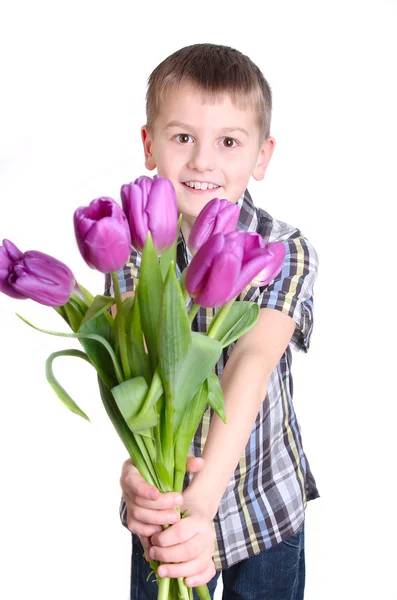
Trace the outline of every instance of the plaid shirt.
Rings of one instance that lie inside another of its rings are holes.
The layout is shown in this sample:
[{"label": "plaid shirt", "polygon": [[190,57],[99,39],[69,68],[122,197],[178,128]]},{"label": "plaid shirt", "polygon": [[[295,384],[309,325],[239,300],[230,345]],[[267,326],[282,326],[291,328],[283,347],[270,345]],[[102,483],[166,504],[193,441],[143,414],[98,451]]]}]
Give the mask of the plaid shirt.
[{"label": "plaid shirt", "polygon": [[[302,446],[300,431],[292,401],[293,382],[291,373],[292,349],[307,352],[313,327],[313,287],[317,274],[318,258],[315,249],[299,230],[283,222],[274,219],[265,211],[255,207],[247,190],[238,203],[241,209],[238,229],[259,233],[268,242],[279,241],[285,242],[287,253],[282,271],[270,285],[257,288],[248,286],[241,294],[239,299],[258,303],[259,307],[280,310],[294,319],[296,326],[293,337],[270,378],[266,396],[258,414],[248,442],[236,470],[223,495],[214,523],[216,534],[215,565],[217,569],[223,569],[273,546],[292,536],[304,520],[304,512],[307,501],[319,495]],[[129,263],[119,273],[121,292],[135,290],[142,255],[133,249]],[[191,453],[200,457],[206,440],[213,411],[208,407],[192,442]],[[213,315],[213,309],[200,308],[192,327],[197,331],[206,332]],[[179,275],[192,258],[181,234],[178,242],[177,259]],[[234,347],[234,343],[225,349],[215,369],[220,379],[226,362]],[[120,511],[122,522],[126,526],[126,507],[122,500]],[[112,291],[110,277],[106,275],[105,294],[110,295]],[[191,476],[187,475],[186,484]]]}]

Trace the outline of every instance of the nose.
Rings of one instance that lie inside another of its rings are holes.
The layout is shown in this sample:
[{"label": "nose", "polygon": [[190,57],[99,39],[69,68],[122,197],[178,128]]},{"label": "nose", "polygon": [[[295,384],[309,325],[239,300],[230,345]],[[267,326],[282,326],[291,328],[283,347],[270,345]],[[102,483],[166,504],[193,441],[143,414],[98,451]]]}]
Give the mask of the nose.
[{"label": "nose", "polygon": [[192,169],[202,172],[214,170],[216,165],[215,156],[215,149],[209,145],[199,144],[197,143],[193,146],[191,155],[187,166]]}]

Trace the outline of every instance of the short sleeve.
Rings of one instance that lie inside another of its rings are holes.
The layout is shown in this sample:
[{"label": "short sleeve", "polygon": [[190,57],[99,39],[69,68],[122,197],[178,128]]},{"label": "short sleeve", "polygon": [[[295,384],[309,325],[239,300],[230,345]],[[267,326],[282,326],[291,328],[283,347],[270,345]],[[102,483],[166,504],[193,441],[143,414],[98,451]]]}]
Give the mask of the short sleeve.
[{"label": "short sleeve", "polygon": [[284,241],[287,250],[283,268],[277,278],[267,286],[259,289],[259,295],[257,302],[261,308],[273,308],[281,311],[293,318],[296,323],[295,331],[291,340],[291,344],[295,350],[307,352],[310,345],[310,340],[313,329],[313,287],[318,273],[318,255],[314,248],[306,238],[301,236],[294,238],[290,238]]},{"label": "short sleeve", "polygon": [[[135,291],[139,278],[139,273],[142,256],[140,252],[132,248],[129,260],[118,272],[118,277],[121,293],[128,291]],[[108,272],[105,276],[105,288],[104,295],[109,296],[113,295],[113,285],[111,276]]]}]

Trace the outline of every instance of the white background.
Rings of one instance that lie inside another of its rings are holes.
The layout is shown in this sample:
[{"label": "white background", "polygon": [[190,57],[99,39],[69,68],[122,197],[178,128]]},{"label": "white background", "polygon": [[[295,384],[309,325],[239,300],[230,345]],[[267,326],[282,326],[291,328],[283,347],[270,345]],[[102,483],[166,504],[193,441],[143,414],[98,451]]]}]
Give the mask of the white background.
[{"label": "white background", "polygon": [[[250,187],[256,201],[275,217],[298,226],[316,247],[320,258],[320,273],[315,288],[316,321],[310,353],[294,355],[296,405],[306,450],[322,496],[309,505],[307,513],[307,600],[396,599],[395,453],[396,405],[394,337],[396,333],[395,237],[396,225],[396,1],[238,2],[163,2],[156,5],[117,0],[22,1],[2,1],[0,17],[0,239],[11,238],[22,250],[37,249],[56,256],[72,268],[80,282],[95,293],[102,293],[103,277],[86,266],[77,251],[72,224],[73,210],[103,194],[119,198],[120,185],[145,173],[139,130],[144,121],[144,97],[147,77],[159,62],[182,46],[204,41],[234,46],[251,57],[263,71],[274,92],[273,133],[278,145],[264,181]],[[1,563],[0,596],[6,600],[34,597],[43,600],[128,600],[130,536],[118,523],[119,476],[125,452],[100,403],[94,372],[75,359],[60,361],[55,372],[93,421],[91,425],[66,410],[45,381],[44,361],[52,351],[78,345],[28,329],[13,313],[20,312],[39,326],[62,329],[63,323],[50,308],[0,297],[1,316],[0,525]]]}]

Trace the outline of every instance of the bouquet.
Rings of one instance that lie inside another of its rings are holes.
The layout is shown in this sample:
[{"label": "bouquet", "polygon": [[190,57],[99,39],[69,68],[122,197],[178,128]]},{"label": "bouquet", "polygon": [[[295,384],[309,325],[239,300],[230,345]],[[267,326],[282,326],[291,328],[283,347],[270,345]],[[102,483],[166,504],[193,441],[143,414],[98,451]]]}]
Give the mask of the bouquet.
[{"label": "bouquet", "polygon": [[[74,212],[74,226],[78,247],[87,264],[112,278],[114,296],[93,295],[76,281],[70,268],[53,257],[38,251],[21,252],[10,240],[4,240],[0,250],[0,291],[16,299],[28,298],[54,308],[69,327],[69,332],[54,332],[35,326],[22,316],[17,315],[29,325],[47,334],[78,339],[83,349],[70,349],[51,353],[46,362],[46,377],[56,394],[69,410],[88,420],[87,416],[53,375],[53,363],[56,358],[69,355],[85,360],[96,369],[100,394],[104,407],[120,438],[141,475],[162,492],[173,491],[182,493],[189,447],[205,410],[209,406],[226,422],[222,390],[214,369],[224,348],[239,338],[255,324],[259,314],[258,304],[235,300],[248,285],[265,286],[280,272],[285,256],[285,245],[278,242],[268,243],[258,234],[236,230],[240,212],[238,206],[216,197],[206,205],[194,223],[187,243],[194,257],[181,274],[176,266],[176,251],[182,218],[178,213],[175,190],[170,180],[155,175],[153,179],[143,176],[121,187],[122,208],[113,198],[101,197]],[[131,245],[142,254],[139,282],[133,296],[122,299],[117,273],[129,260]],[[159,563],[153,560],[150,565],[157,577],[159,600],[177,599],[192,600],[194,591],[180,579],[161,578],[157,574]],[[206,334],[192,331],[192,323],[200,307],[214,308],[213,317]],[[210,598],[206,585],[195,588],[201,600]]]}]

